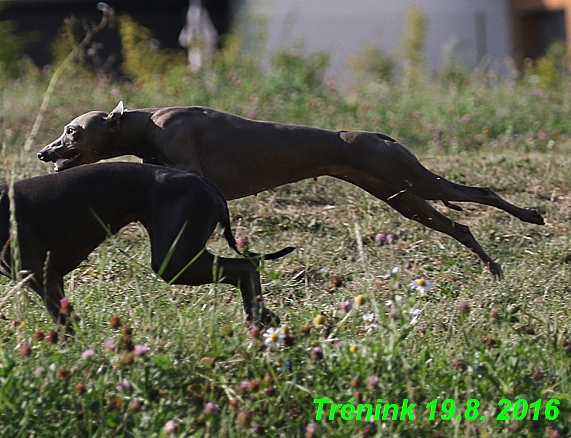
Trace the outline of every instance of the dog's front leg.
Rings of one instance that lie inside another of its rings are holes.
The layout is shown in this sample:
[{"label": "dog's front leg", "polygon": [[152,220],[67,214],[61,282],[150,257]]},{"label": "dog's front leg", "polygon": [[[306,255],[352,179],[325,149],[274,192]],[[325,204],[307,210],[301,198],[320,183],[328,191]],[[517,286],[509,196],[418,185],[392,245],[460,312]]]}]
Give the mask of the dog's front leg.
[{"label": "dog's front leg", "polygon": [[25,281],[25,284],[37,293],[42,299],[52,319],[57,323],[65,326],[67,335],[73,335],[74,331],[71,325],[72,315],[72,308],[70,304],[64,300],[65,296],[63,291],[64,285],[63,277],[49,268],[44,272],[40,273],[25,269],[19,271],[20,280]]}]

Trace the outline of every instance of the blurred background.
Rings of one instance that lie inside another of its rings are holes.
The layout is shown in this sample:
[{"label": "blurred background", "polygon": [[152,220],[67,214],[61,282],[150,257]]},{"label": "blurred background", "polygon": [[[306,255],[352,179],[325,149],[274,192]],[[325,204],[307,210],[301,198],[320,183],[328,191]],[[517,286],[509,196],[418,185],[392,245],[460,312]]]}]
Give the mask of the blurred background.
[{"label": "blurred background", "polygon": [[[405,55],[417,33],[416,44],[423,44],[419,51],[432,69],[447,63],[458,62],[469,68],[484,65],[502,71],[504,62],[511,58],[521,71],[525,59],[534,60],[546,55],[554,43],[560,42],[569,50],[568,34],[571,30],[570,0],[278,0],[164,0],[160,2],[149,0],[117,0],[104,3],[91,0],[0,0],[0,18],[3,28],[20,38],[18,47],[40,67],[51,64],[57,56],[57,40],[62,34],[65,19],[79,42],[90,27],[99,22],[103,9],[112,8],[117,16],[127,15],[152,33],[152,44],[161,49],[187,49],[190,66],[197,71],[213,52],[224,45],[226,35],[240,31],[246,50],[254,50],[261,37],[264,41],[263,51],[259,53],[263,62],[279,47],[300,47],[305,54],[328,53],[326,77],[342,84],[350,82],[353,72],[363,66],[363,58],[388,62],[389,58],[404,63],[411,60]],[[85,48],[86,58],[105,74],[122,74],[120,66],[123,61],[119,31],[114,19]]]}]

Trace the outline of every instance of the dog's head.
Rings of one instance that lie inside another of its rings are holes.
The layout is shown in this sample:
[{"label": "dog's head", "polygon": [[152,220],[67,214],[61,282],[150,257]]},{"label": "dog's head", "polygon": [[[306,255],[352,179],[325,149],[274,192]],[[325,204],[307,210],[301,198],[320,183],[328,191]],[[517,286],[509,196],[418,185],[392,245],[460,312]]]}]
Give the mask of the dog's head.
[{"label": "dog's head", "polygon": [[79,116],[65,126],[63,134],[57,139],[43,148],[37,154],[39,159],[46,162],[54,162],[55,171],[60,171],[83,164],[91,163],[110,157],[108,149],[112,143],[110,137],[120,129],[120,120],[125,110],[122,100],[113,111],[108,114],[100,111],[92,111]]}]

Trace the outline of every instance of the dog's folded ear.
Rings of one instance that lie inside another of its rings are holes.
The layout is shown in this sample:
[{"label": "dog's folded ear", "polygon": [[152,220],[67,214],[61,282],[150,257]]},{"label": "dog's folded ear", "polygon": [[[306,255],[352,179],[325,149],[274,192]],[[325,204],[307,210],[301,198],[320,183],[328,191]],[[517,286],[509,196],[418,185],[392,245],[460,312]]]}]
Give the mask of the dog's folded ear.
[{"label": "dog's folded ear", "polygon": [[124,106],[123,101],[120,101],[118,105],[103,119],[107,124],[110,130],[115,131],[119,129],[120,125],[120,119],[124,112]]}]

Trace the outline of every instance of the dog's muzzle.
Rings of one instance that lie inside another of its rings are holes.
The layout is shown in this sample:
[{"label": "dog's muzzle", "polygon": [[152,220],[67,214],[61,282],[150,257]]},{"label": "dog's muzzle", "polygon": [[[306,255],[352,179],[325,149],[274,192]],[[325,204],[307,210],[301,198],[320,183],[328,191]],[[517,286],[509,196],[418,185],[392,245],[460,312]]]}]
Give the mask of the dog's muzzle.
[{"label": "dog's muzzle", "polygon": [[61,142],[59,140],[45,147],[37,153],[37,157],[42,161],[47,162],[52,162],[54,165],[54,170],[57,171],[63,170],[76,165],[80,158],[81,153],[75,150],[66,149],[61,146]]},{"label": "dog's muzzle", "polygon": [[42,150],[37,153],[37,157],[42,161],[48,161],[46,152],[45,152]]}]

